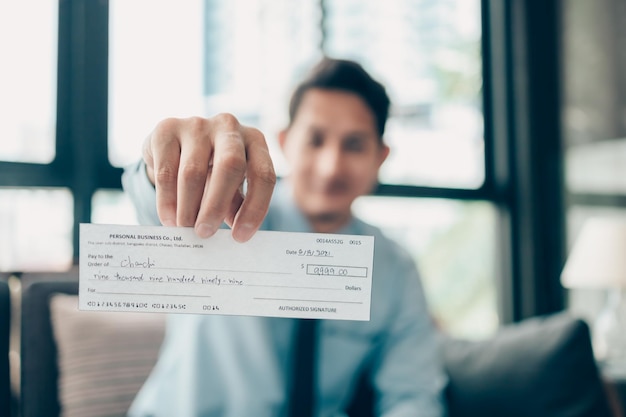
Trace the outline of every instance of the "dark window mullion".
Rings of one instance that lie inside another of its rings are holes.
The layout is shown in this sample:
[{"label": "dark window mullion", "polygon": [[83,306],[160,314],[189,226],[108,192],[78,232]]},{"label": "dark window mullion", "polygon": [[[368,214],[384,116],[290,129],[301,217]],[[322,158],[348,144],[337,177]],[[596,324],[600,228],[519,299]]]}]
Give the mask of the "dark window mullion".
[{"label": "dark window mullion", "polygon": [[69,185],[67,174],[59,171],[53,164],[34,164],[14,162],[0,162],[0,187],[68,187]]},{"label": "dark window mullion", "polygon": [[463,200],[485,200],[497,202],[501,201],[501,196],[497,195],[494,191],[484,187],[477,189],[468,189],[446,188],[418,186],[384,184],[380,184],[375,191],[374,194],[378,196],[395,197],[437,198]]},{"label": "dark window mullion", "polygon": [[107,147],[108,53],[108,1],[70,0],[61,3],[61,16],[65,17],[64,26],[60,31],[60,48],[67,48],[70,52],[60,55],[60,68],[66,68],[59,83],[65,87],[59,100],[61,104],[68,105],[59,111],[64,117],[60,131],[58,146],[61,158],[67,158],[71,178],[70,182],[74,197],[74,230],[73,234],[74,258],[77,259],[79,244],[79,223],[91,221],[91,202],[94,192],[105,185],[119,187],[119,169],[113,169],[108,161]]}]

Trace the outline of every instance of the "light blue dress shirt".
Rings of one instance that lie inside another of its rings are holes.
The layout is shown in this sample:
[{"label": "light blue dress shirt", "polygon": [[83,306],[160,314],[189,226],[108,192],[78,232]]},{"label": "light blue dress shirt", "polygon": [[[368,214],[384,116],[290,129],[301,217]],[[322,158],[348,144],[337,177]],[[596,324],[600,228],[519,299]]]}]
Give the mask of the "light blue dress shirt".
[{"label": "light blue dress shirt", "polygon": [[[445,415],[443,392],[447,379],[443,370],[438,343],[415,265],[408,254],[376,228],[354,218],[350,224],[338,233],[375,236],[375,249],[370,322],[330,320],[320,321],[319,359],[317,366],[316,417],[345,416],[343,409],[350,403],[357,380],[366,368],[372,375],[371,383],[377,393],[376,416],[440,417]],[[129,416],[135,417],[160,416],[192,417],[286,417],[291,374],[290,369],[295,319],[178,314],[168,316],[166,335],[158,362],[132,405]],[[139,220],[141,224],[159,224],[154,187],[148,181],[143,162],[126,169],[123,179],[124,187],[136,206]],[[292,200],[289,186],[279,183],[274,192],[269,212],[262,228],[276,231],[310,232],[309,225]]]}]

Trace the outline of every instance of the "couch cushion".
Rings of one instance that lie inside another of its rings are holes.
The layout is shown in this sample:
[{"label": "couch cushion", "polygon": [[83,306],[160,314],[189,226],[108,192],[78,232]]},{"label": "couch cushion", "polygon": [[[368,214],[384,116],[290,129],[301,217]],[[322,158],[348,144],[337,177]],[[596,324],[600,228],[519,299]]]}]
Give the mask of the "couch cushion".
[{"label": "couch cushion", "polygon": [[506,326],[493,338],[483,341],[446,340],[444,347],[445,360],[450,382],[447,392],[450,413],[450,417],[498,416],[515,417],[598,417],[611,416],[603,387],[593,355],[588,327],[585,322],[571,317],[564,312],[550,316],[530,319],[515,325]]},{"label": "couch cushion", "polygon": [[164,335],[165,315],[159,314],[78,311],[78,296],[63,294],[54,294],[50,301],[51,320],[58,353],[59,381],[59,399],[62,417],[70,417],[125,416],[130,404],[156,362],[159,350]]}]

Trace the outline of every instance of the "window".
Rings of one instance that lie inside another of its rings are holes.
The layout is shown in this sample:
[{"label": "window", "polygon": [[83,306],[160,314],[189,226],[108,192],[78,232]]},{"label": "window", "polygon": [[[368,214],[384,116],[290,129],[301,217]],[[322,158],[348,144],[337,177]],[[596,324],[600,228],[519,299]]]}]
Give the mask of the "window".
[{"label": "window", "polygon": [[[114,165],[121,166],[138,158],[142,141],[157,121],[168,116],[210,115],[222,111],[231,111],[245,122],[259,127],[267,135],[279,174],[285,172],[282,157],[274,140],[275,133],[287,124],[286,105],[291,90],[301,73],[324,53],[334,56],[356,59],[387,85],[394,104],[386,136],[393,150],[380,176],[385,183],[476,189],[483,185],[485,174],[481,87],[482,83],[480,44],[481,36],[480,1],[425,2],[326,1],[323,22],[318,0],[297,2],[257,0],[196,0],[182,5],[164,2],[126,2],[112,0],[111,4],[109,132],[110,158]],[[149,6],[152,18],[147,22],[141,18]],[[142,21],[142,32],[135,29],[138,21]]]},{"label": "window", "polygon": [[26,0],[18,2],[1,2],[0,7],[0,56],[2,56],[2,77],[0,77],[0,129],[3,133],[3,138],[0,142],[0,160],[19,162],[48,163],[54,159],[55,153],[57,40],[58,14],[56,1]]}]

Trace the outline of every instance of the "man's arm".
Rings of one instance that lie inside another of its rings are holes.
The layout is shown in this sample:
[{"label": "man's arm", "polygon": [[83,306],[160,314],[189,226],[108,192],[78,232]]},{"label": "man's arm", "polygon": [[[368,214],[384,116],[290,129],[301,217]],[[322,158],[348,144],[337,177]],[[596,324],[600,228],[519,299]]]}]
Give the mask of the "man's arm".
[{"label": "man's arm", "polygon": [[154,186],[147,177],[145,163],[141,160],[129,166],[125,167],[122,177],[122,185],[125,192],[130,198],[134,206],[139,224],[146,225],[161,225],[156,209],[156,195]]},{"label": "man's arm", "polygon": [[[125,189],[132,194],[138,192],[142,195],[133,197],[141,222],[154,223],[154,214],[148,206],[153,202],[159,222],[166,226],[193,226],[200,237],[210,237],[225,221],[232,229],[234,238],[239,241],[246,241],[258,230],[267,212],[276,177],[265,139],[259,130],[241,125],[235,117],[229,114],[220,114],[211,118],[166,119],[160,122],[144,142],[143,157],[147,179],[155,188],[154,200],[141,184],[144,173],[130,171],[125,179]],[[242,192],[242,186],[245,180],[247,184],[246,196]]]}]

